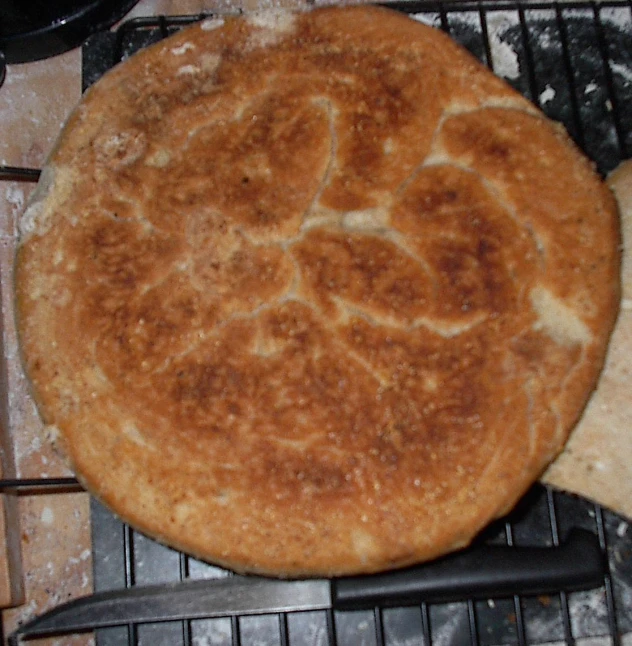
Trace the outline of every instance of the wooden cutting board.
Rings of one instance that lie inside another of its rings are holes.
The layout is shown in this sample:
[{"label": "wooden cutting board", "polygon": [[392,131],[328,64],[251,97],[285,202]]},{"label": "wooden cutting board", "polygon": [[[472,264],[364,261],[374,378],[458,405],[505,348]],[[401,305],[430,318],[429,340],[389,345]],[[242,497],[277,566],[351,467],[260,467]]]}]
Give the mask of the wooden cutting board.
[{"label": "wooden cutting board", "polygon": [[632,159],[624,162],[609,175],[608,181],[618,200],[621,216],[622,242],[622,297],[620,313],[611,339],[605,367],[597,388],[563,452],[543,476],[544,482],[560,489],[586,497],[628,518],[632,518]]}]

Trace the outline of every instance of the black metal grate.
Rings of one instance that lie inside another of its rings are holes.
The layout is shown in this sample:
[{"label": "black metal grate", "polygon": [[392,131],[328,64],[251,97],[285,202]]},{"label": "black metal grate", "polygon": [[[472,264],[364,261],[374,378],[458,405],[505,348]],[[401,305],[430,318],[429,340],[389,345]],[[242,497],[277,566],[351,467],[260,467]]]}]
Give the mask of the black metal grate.
[{"label": "black metal grate", "polygon": [[[570,646],[591,638],[591,646],[619,646],[632,631],[632,531],[627,520],[585,500],[535,485],[510,516],[488,528],[481,540],[511,544],[556,545],[574,525],[596,532],[609,565],[603,586],[596,590],[536,598],[522,597],[443,604],[423,604],[418,607],[342,613],[327,611],[136,625],[99,630],[96,634],[97,646],[149,645],[154,646],[413,646],[486,646],[540,644],[559,641]],[[396,3],[390,5],[443,29],[554,119],[563,122],[574,139],[604,175],[629,155],[632,144],[632,1],[602,2],[521,3],[511,2]],[[118,521],[94,500],[92,510],[95,587],[100,590],[182,579],[224,576],[228,573],[157,544]],[[124,23],[117,31],[95,34],[83,46],[83,84],[86,89],[113,65],[140,49],[207,15],[137,19]],[[29,496],[47,483],[0,481],[0,491],[19,486]],[[50,482],[50,487],[72,485],[71,481]]]},{"label": "black metal grate", "polygon": [[[627,521],[588,501],[536,485],[512,514],[489,528],[480,539],[492,543],[552,545],[562,541],[572,526],[586,528],[596,533],[610,565],[602,587],[595,590],[542,597],[521,597],[442,604],[423,604],[418,607],[377,609],[373,611],[341,612],[320,611],[126,626],[97,631],[97,646],[119,646],[138,644],[157,646],[221,645],[294,646],[410,646],[417,644],[427,646],[498,646],[502,644],[524,645],[560,642],[570,645],[587,638],[604,638],[596,644],[620,645],[623,635],[632,631],[632,534]],[[185,577],[202,578],[226,576],[226,572],[155,543],[121,523],[97,503],[93,502],[93,548],[95,559],[95,586],[99,589],[109,589],[135,585],[179,580]]]}]

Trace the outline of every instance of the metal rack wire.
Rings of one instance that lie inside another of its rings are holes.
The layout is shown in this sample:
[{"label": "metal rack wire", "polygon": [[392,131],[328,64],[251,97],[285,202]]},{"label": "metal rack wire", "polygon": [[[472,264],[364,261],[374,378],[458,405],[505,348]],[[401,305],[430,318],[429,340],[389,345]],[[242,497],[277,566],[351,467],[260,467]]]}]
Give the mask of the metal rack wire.
[{"label": "metal rack wire", "polygon": [[[480,540],[511,545],[555,545],[562,541],[572,527],[583,527],[597,534],[605,557],[610,565],[601,588],[589,592],[565,593],[539,598],[516,596],[512,598],[444,604],[425,604],[411,608],[381,609],[365,612],[333,612],[299,613],[128,626],[97,631],[97,645],[104,646],[131,644],[183,644],[208,643],[235,646],[243,644],[264,644],[268,646],[298,646],[302,644],[396,646],[403,644],[445,644],[483,646],[506,644],[522,645],[555,641],[571,645],[584,638],[605,637],[605,643],[619,646],[622,635],[632,630],[632,609],[626,606],[632,581],[632,566],[621,569],[621,557],[632,550],[626,522],[596,504],[537,485],[532,489],[513,513],[487,530]],[[96,555],[95,586],[104,589],[183,579],[224,576],[229,574],[156,544],[116,520],[95,502],[92,509],[96,540],[94,550]],[[581,615],[592,612],[591,618]],[[107,565],[102,565],[107,554]]]},{"label": "metal rack wire", "polygon": [[[583,639],[602,638],[604,644],[620,646],[623,635],[632,632],[632,535],[626,520],[593,503],[536,485],[511,515],[489,528],[481,540],[508,544],[557,545],[572,526],[580,526],[596,532],[609,567],[601,589],[541,598],[522,597],[444,604],[426,604],[413,608],[394,608],[348,613],[326,611],[135,625],[98,630],[96,636],[98,646],[145,644],[177,646],[203,645],[328,646],[399,646],[417,644],[428,646],[488,646],[561,642],[571,646]],[[632,0],[614,0],[606,2],[455,2],[400,2],[390,5],[446,31],[497,73],[509,46],[517,72],[505,79],[551,117],[562,122],[579,146],[593,159],[599,171],[605,175],[630,154],[632,143]],[[93,500],[92,509],[95,589],[107,589],[188,578],[227,576],[224,571],[158,545],[124,525]],[[140,48],[165,37],[189,23],[209,16],[203,14],[194,16],[163,16],[130,20],[113,32],[95,34],[83,46],[83,84],[85,89],[113,65]],[[77,489],[74,479],[26,480],[0,480],[0,492],[11,491],[24,495]],[[0,179],[35,180],[39,171],[35,169],[0,169]]]}]

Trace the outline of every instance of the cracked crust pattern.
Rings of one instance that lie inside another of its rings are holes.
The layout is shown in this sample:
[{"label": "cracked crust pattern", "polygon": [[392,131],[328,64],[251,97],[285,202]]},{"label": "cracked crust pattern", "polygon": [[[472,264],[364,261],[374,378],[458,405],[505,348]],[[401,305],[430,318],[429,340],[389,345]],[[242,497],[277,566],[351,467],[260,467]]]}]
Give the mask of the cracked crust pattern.
[{"label": "cracked crust pattern", "polygon": [[44,187],[25,214],[16,267],[17,306],[24,360],[43,419],[58,430],[57,441],[86,486],[129,523],[171,546],[240,571],[285,576],[345,574],[381,570],[429,559],[466,544],[492,519],[506,512],[560,450],[596,382],[618,304],[618,224],[613,197],[563,131],[441,33],[394,12],[371,6],[263,16],[194,26],[142,52],[115,68],[90,90],[67,125],[50,160]]}]

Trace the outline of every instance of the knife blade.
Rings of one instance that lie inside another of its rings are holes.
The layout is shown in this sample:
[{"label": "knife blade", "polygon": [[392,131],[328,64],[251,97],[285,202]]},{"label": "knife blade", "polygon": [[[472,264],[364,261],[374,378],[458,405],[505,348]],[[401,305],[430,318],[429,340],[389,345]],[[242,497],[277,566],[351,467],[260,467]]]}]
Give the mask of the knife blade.
[{"label": "knife blade", "polygon": [[417,566],[380,574],[345,577],[334,579],[281,580],[255,576],[229,576],[222,578],[193,580],[99,592],[67,602],[23,624],[9,638],[10,646],[17,646],[22,638],[38,637],[81,632],[109,626],[179,620],[326,609],[351,610],[381,606],[403,606],[429,602],[444,602],[471,599],[502,598],[516,594],[536,595],[598,587],[604,582],[605,558],[596,535],[588,530],[573,529],[561,545],[552,547],[520,547],[484,544]]}]

